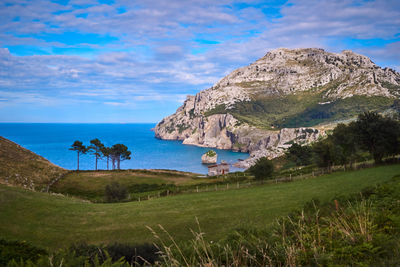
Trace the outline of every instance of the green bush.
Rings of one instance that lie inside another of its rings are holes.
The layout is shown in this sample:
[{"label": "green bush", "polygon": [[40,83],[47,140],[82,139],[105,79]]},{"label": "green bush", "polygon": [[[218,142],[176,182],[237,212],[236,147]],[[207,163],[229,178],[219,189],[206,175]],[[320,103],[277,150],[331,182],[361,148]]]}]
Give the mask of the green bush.
[{"label": "green bush", "polygon": [[36,262],[40,257],[48,254],[45,250],[35,247],[24,241],[7,241],[3,239],[0,239],[0,266],[7,266],[8,262],[12,260],[19,261],[29,261]]},{"label": "green bush", "polygon": [[127,191],[126,187],[122,185],[117,182],[112,182],[111,184],[106,186],[105,191],[105,197],[107,202],[116,202],[121,201],[127,198]]},{"label": "green bush", "polygon": [[206,155],[209,157],[214,157],[216,154],[216,152],[212,150],[210,150],[206,152]]},{"label": "green bush", "polygon": [[271,178],[274,170],[274,167],[272,161],[265,157],[261,157],[263,158],[258,159],[255,164],[248,169],[249,172],[254,176],[256,180],[261,180],[269,178]]}]

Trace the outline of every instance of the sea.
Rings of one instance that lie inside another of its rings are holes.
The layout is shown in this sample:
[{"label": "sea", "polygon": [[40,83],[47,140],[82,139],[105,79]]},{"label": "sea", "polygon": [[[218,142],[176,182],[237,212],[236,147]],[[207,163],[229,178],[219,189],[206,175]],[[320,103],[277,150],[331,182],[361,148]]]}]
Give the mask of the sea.
[{"label": "sea", "polygon": [[[97,138],[108,147],[118,143],[125,144],[132,153],[131,160],[121,161],[121,169],[166,169],[192,172],[202,174],[206,174],[208,170],[207,165],[201,164],[201,156],[211,148],[206,148],[188,145],[183,145],[181,141],[173,141],[161,140],[156,138],[152,129],[156,124],[152,123],[106,124],[58,123],[0,123],[0,135],[26,148],[47,159],[51,162],[66,169],[73,170],[77,168],[77,153],[69,149],[75,140],[82,141],[86,146],[90,145],[90,140]],[[225,161],[231,164],[248,157],[248,153],[235,152],[228,150],[212,149],[218,153],[218,162]],[[95,170],[95,155],[87,154],[80,157],[80,170]],[[107,169],[106,159],[98,161],[98,169]],[[242,171],[243,169],[236,168],[231,165],[231,171]]]}]

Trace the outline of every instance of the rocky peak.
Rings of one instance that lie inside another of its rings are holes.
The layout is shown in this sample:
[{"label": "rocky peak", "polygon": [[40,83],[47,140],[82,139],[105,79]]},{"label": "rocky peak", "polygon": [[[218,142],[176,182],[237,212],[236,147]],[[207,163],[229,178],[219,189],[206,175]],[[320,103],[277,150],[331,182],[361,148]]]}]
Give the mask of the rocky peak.
[{"label": "rocky peak", "polygon": [[[208,89],[201,91],[194,96],[188,96],[185,102],[175,113],[163,119],[155,128],[156,137],[164,139],[175,139],[184,140],[184,144],[240,150],[253,153],[263,151],[256,155],[266,155],[265,151],[277,151],[272,148],[282,147],[281,140],[287,143],[291,141],[286,139],[301,140],[295,135],[300,131],[292,130],[284,130],[285,126],[275,130],[275,125],[291,125],[288,121],[304,121],[304,117],[317,122],[332,118],[340,111],[341,118],[347,118],[346,112],[349,112],[349,116],[364,109],[388,107],[400,96],[400,74],[389,68],[383,69],[372,62],[368,57],[346,50],[339,53],[331,53],[319,48],[305,48],[295,49],[279,48],[269,52],[264,56],[251,64],[235,70]],[[318,137],[321,133],[306,136],[301,142],[308,142]],[[303,131],[315,133],[313,129],[308,130]],[[378,100],[369,102],[374,97]],[[350,99],[347,103],[344,99]]]}]

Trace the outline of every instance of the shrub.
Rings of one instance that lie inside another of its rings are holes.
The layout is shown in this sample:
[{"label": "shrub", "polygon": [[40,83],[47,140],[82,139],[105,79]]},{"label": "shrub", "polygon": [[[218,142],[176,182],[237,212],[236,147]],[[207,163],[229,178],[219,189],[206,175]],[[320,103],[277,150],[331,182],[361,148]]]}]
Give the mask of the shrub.
[{"label": "shrub", "polygon": [[19,261],[30,261],[34,262],[38,260],[42,256],[48,254],[45,250],[35,247],[23,241],[7,241],[0,238],[0,266],[7,266],[8,262],[12,260]]},{"label": "shrub", "polygon": [[121,201],[127,198],[127,190],[125,186],[121,185],[117,182],[112,182],[111,184],[106,186],[105,191],[105,197],[107,202],[116,202]]},{"label": "shrub", "polygon": [[264,179],[269,178],[272,176],[274,169],[273,163],[268,158],[264,157],[258,159],[255,164],[248,169],[248,170],[251,174],[255,176],[255,179],[260,180]]},{"label": "shrub", "polygon": [[214,157],[216,154],[216,152],[212,150],[210,150],[206,152],[206,155],[209,157]]}]

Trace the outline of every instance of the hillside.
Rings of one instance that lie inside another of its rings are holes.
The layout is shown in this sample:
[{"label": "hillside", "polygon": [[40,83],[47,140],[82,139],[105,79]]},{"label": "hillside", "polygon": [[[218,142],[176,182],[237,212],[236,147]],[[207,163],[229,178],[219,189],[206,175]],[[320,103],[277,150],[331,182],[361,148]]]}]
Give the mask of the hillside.
[{"label": "hillside", "polygon": [[44,190],[50,182],[68,172],[66,170],[53,164],[44,158],[26,149],[11,141],[0,136],[0,183],[12,184],[22,186],[26,188],[40,190]]},{"label": "hillside", "polygon": [[161,120],[155,128],[156,137],[168,140],[182,140],[186,144],[250,152],[251,159],[241,163],[245,168],[253,163],[255,159],[264,156],[275,157],[281,155],[286,147],[292,142],[305,143],[312,142],[325,133],[321,125],[354,118],[358,114],[364,111],[384,111],[392,108],[394,101],[400,97],[400,74],[389,68],[383,69],[375,64],[367,57],[348,51],[337,54],[314,48],[302,49],[289,49],[281,48],[270,52],[260,59],[248,66],[237,69],[225,77],[209,89],[200,92],[194,96],[188,96],[183,105],[173,114]]},{"label": "hillside", "polygon": [[277,216],[285,216],[294,209],[298,209],[313,198],[317,198],[323,202],[328,201],[338,195],[345,195],[359,192],[365,187],[390,180],[394,176],[400,174],[400,165],[393,165],[348,172],[340,172],[322,176],[312,179],[302,180],[289,183],[266,185],[236,190],[187,194],[167,197],[138,202],[107,204],[95,204],[74,198],[29,191],[16,187],[0,186],[0,236],[8,240],[25,240],[37,246],[44,247],[54,250],[61,247],[65,247],[73,243],[85,241],[90,244],[124,242],[137,244],[153,241],[153,236],[144,226],[149,226],[155,229],[159,223],[164,226],[178,241],[186,240],[192,236],[190,229],[196,229],[196,217],[198,218],[207,239],[216,241],[224,237],[235,229],[249,226],[262,229],[276,220]]}]

